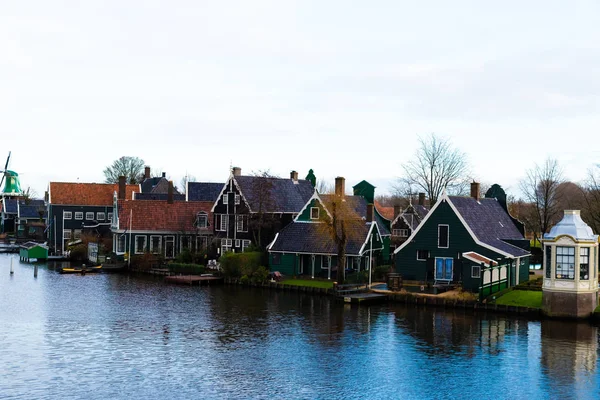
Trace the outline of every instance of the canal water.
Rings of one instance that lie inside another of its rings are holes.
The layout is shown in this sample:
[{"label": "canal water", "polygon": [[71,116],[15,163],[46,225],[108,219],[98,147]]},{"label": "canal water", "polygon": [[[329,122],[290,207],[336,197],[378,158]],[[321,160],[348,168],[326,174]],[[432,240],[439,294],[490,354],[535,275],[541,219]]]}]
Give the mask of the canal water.
[{"label": "canal water", "polygon": [[[0,255],[0,399],[176,399],[180,398],[383,399],[496,399],[599,398],[598,357],[598,328],[586,323],[532,321],[496,315],[397,305],[384,305],[358,308],[340,304],[325,297],[223,286],[207,287],[170,286],[152,278],[105,274],[61,275],[48,264],[42,264],[35,279],[33,265],[19,263],[16,256]],[[14,274],[10,276],[10,257],[14,263]]]}]

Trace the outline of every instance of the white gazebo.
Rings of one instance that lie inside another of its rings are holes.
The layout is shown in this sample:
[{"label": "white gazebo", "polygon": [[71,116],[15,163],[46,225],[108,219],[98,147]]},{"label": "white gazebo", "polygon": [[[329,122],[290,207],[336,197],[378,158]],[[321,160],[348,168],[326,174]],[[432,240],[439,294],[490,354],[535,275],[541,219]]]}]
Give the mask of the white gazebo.
[{"label": "white gazebo", "polygon": [[579,210],[565,210],[563,219],[546,234],[543,239],[543,261],[544,277],[542,289],[543,293],[543,312],[549,316],[582,318],[590,316],[598,304],[598,235],[594,235],[592,229],[581,219]]}]

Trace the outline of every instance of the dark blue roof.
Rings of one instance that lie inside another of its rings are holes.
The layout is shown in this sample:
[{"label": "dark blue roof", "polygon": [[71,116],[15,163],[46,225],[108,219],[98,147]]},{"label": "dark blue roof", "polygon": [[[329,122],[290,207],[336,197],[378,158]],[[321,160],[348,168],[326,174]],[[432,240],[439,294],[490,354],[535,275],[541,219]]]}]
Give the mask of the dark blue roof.
[{"label": "dark blue roof", "polygon": [[[367,202],[365,198],[361,196],[345,196],[346,200],[355,211],[358,217],[366,220],[367,212]],[[380,216],[378,212],[375,212],[375,221],[377,222],[379,230],[381,235],[384,236],[390,235],[390,232],[388,228],[388,224],[384,218]],[[325,203],[330,203],[330,197],[334,195],[319,195]]]},{"label": "dark blue roof", "polygon": [[274,178],[269,178],[257,176],[235,176],[234,178],[241,191],[243,196],[247,200],[252,211],[256,212],[260,209],[261,199],[263,195],[262,191],[268,192],[268,196],[264,196],[262,202],[263,212],[276,213],[299,213],[314,193],[314,189],[310,181],[306,180],[293,181],[292,179]]},{"label": "dark blue roof", "polygon": [[[317,223],[297,222],[293,222],[279,232],[275,241],[269,251],[278,252],[303,253],[320,254],[337,255],[337,247],[331,237],[322,230],[322,224]],[[369,224],[360,225],[356,225],[349,228],[354,231],[348,234],[349,238],[346,248],[346,254],[351,255],[359,255],[360,249],[366,240],[369,228]]]},{"label": "dark blue roof", "polygon": [[225,184],[223,183],[197,182],[188,182],[188,201],[208,201],[215,202],[219,196],[219,195]]},{"label": "dark blue roof", "polygon": [[501,206],[496,199],[491,199],[483,198],[478,201],[471,197],[465,197],[449,196],[450,200],[479,241],[517,257],[528,255],[529,252],[508,243],[505,240],[524,240],[524,238],[511,219],[510,215]]},{"label": "dark blue roof", "polygon": [[4,204],[4,212],[11,214],[17,214],[17,199],[4,198],[3,200]]},{"label": "dark blue roof", "polygon": [[[134,192],[134,199],[137,200],[162,200],[166,201],[169,194],[165,193],[140,193]],[[185,195],[175,193],[173,197],[174,201],[185,201]]]},{"label": "dark blue roof", "polygon": [[40,219],[40,211],[42,211],[42,218],[46,218],[47,214],[47,210],[44,206],[36,205],[31,205],[19,204],[19,218]]}]

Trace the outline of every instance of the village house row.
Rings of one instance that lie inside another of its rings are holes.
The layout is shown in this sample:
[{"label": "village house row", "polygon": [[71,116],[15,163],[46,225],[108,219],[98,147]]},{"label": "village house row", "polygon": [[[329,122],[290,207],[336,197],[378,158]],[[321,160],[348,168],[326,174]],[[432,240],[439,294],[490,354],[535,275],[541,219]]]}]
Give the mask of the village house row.
[{"label": "village house row", "polygon": [[504,190],[495,184],[481,198],[479,183],[472,183],[470,197],[449,196],[445,193],[432,205],[421,193],[416,203],[405,208],[381,206],[375,199],[375,187],[364,180],[352,186],[352,195],[346,193],[345,178],[336,177],[334,194],[319,193],[315,188],[316,178],[312,170],[302,180],[294,170],[288,178],[279,178],[243,175],[241,168],[233,168],[225,183],[188,182],[182,195],[165,176],[150,177],[150,168],[146,166],[143,182],[138,185],[126,184],[124,177],[116,184],[50,182],[45,200],[26,201],[19,198],[4,198],[1,210],[2,231],[46,241],[52,255],[66,254],[70,245],[86,235],[104,243],[106,249],[120,255],[154,254],[168,261],[184,251],[207,252],[209,258],[217,258],[226,251],[243,252],[252,247],[269,251],[269,269],[290,276],[333,278],[339,267],[337,245],[322,227],[332,219],[331,199],[342,199],[352,212],[343,217],[354,219],[346,247],[346,263],[343,267],[349,272],[366,270],[372,265],[392,265],[405,279],[431,283],[461,283],[466,290],[488,293],[528,280],[530,245],[524,234],[524,225],[509,215]]}]

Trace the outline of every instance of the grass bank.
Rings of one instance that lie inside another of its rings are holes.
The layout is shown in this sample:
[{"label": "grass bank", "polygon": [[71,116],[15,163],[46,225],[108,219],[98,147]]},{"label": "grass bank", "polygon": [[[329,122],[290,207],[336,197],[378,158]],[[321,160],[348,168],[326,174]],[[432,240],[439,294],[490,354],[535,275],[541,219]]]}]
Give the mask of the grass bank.
[{"label": "grass bank", "polygon": [[542,308],[542,291],[513,290],[508,292],[500,297],[496,299],[496,304],[501,305],[518,306],[536,308]]},{"label": "grass bank", "polygon": [[333,282],[331,281],[308,280],[297,279],[287,279],[280,282],[283,284],[298,286],[312,287],[329,289],[333,287]]}]

